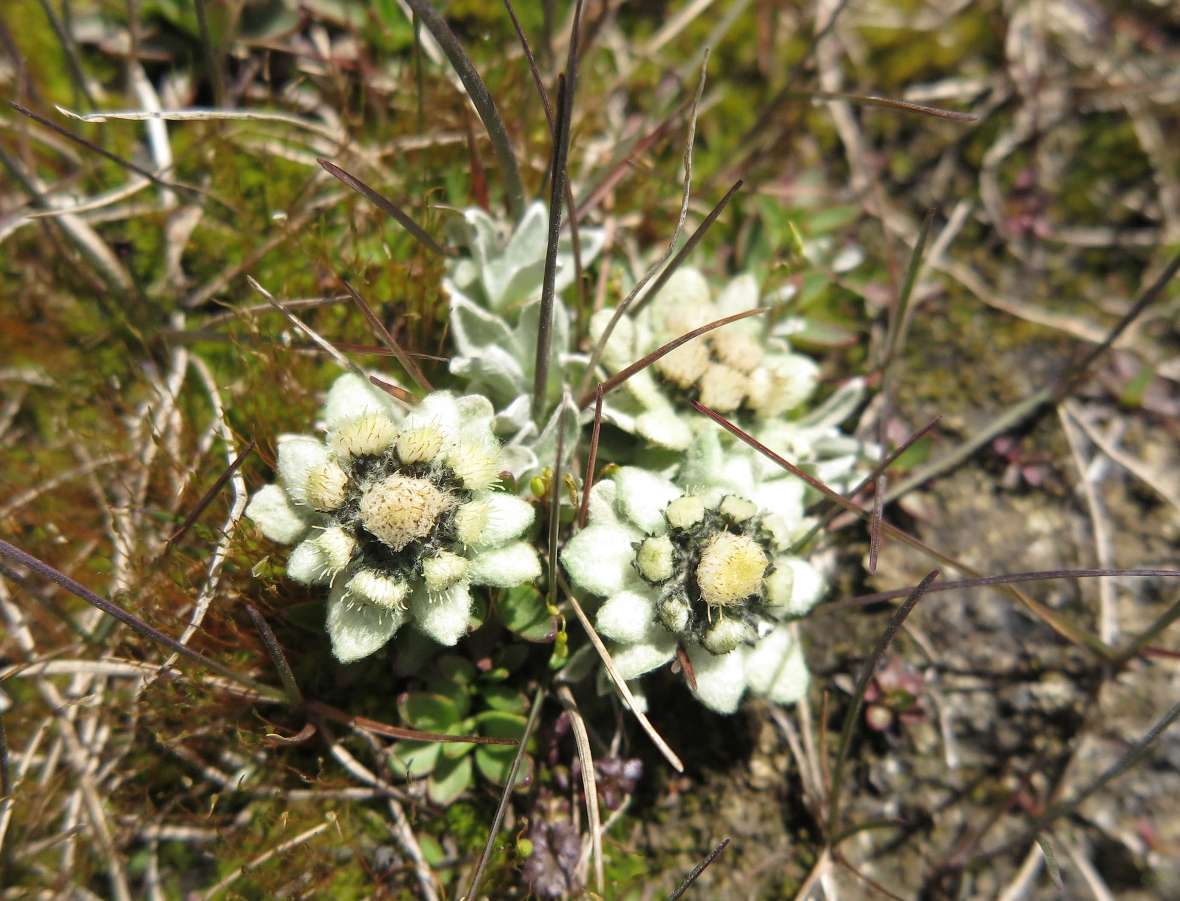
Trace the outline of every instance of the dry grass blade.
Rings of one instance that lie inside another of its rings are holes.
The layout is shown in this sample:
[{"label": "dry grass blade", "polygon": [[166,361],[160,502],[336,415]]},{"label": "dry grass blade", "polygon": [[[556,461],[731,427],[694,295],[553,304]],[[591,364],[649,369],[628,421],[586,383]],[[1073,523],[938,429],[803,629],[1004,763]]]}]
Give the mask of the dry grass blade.
[{"label": "dry grass blade", "polygon": [[[533,52],[514,9],[511,0],[504,0],[504,4],[528,64],[531,75],[543,106],[550,134],[555,134],[555,122],[552,107],[540,72]],[[576,37],[576,28],[574,33]]]},{"label": "dry grass blade", "polygon": [[[1180,618],[1180,600],[1177,600],[1154,621],[1138,636],[1129,642],[1126,648],[1119,653],[1116,659],[1116,666],[1121,667],[1134,658],[1141,652],[1159,635]],[[1180,571],[1170,575],[1180,576]]]},{"label": "dry grass blade", "polygon": [[253,622],[278,674],[289,701],[294,705],[299,705],[303,703],[303,696],[293,672],[272,629],[256,608],[250,604],[246,604],[245,609]]},{"label": "dry grass blade", "polygon": [[[1085,801],[1138,763],[1144,758],[1154,742],[1180,718],[1180,702],[1170,708],[1147,732],[1112,765],[1070,800],[1051,805],[1034,821],[1027,834],[1014,844],[1028,844],[1043,830],[1057,820],[1073,814]],[[995,855],[994,851],[983,856],[989,858]]]},{"label": "dry grass blade", "polygon": [[208,76],[212,87],[216,105],[223,106],[226,100],[224,77],[220,55],[216,46],[209,26],[206,6],[207,0],[195,0],[195,11],[202,48]]},{"label": "dry grass blade", "polygon": [[560,685],[557,690],[558,697],[568,714],[581,767],[587,815],[587,824],[591,838],[591,851],[595,873],[595,884],[600,895],[603,891],[604,879],[601,839],[601,824],[593,756],[586,726],[571,690],[567,685]]},{"label": "dry grass blade", "polygon": [[340,278],[354,303],[358,308],[376,335],[389,349],[413,381],[426,393],[433,391],[433,387],[416,362],[395,339],[368,304],[347,279]]},{"label": "dry grass blade", "polygon": [[515,739],[475,736],[451,735],[393,726],[361,716],[354,716],[330,705],[308,698],[303,705],[304,709],[310,713],[351,727],[363,731],[394,738],[428,742],[444,742],[514,746],[518,743]]},{"label": "dry grass blade", "polygon": [[929,211],[925,217],[912,251],[897,301],[891,308],[885,344],[884,358],[882,362],[882,397],[884,405],[877,418],[877,430],[878,442],[882,449],[882,463],[877,470],[869,530],[870,541],[868,571],[872,574],[876,574],[881,542],[881,523],[883,514],[886,477],[885,472],[885,422],[892,415],[895,388],[894,367],[897,352],[902,343],[906,327],[909,305],[921,265],[933,218],[933,211]]},{"label": "dry grass blade", "polygon": [[573,96],[564,77],[559,77],[557,104],[557,128],[553,141],[553,151],[550,172],[550,195],[547,244],[544,266],[536,344],[532,411],[533,421],[540,421],[543,414],[547,392],[554,307],[556,300],[555,286],[558,248],[561,228],[561,211],[564,198],[565,169],[569,135],[570,119]]},{"label": "dry grass blade", "polygon": [[328,173],[365,198],[392,218],[422,245],[435,254],[446,257],[458,256],[456,249],[443,247],[416,222],[389,199],[343,168],[325,158],[316,158],[319,165]]},{"label": "dry grass blade", "polygon": [[590,495],[593,485],[600,437],[602,417],[602,409],[604,393],[602,385],[599,385],[595,392],[595,411],[586,466],[583,476],[583,494],[578,514],[577,523],[579,528],[585,527],[587,520]]},{"label": "dry grass blade", "polygon": [[228,667],[197,652],[145,623],[119,606],[99,596],[57,569],[0,538],[0,554],[44,578],[54,582],[72,594],[112,617],[127,625],[140,634],[199,664],[224,677],[248,687],[262,696],[272,698],[286,698],[279,690],[237,673]]},{"label": "dry grass blade", "polygon": [[666,343],[618,372],[600,384],[593,390],[583,395],[579,402],[579,408],[584,409],[595,398],[611,392],[637,373],[651,365],[660,358],[701,335],[736,321],[754,316],[768,313],[771,308],[761,307],[747,310],[708,323]]},{"label": "dry grass blade", "polygon": [[376,387],[409,406],[411,406],[417,402],[417,398],[401,387],[375,376],[370,375],[367,380]]},{"label": "dry grass blade", "polygon": [[1102,342],[1090,350],[1083,359],[1073,366],[1068,374],[1060,380],[1054,391],[1054,399],[1059,400],[1067,396],[1086,374],[1095,361],[1107,351],[1141,314],[1153,303],[1162,296],[1164,289],[1180,269],[1180,252],[1174,256],[1156,279],[1135,301],[1120,320],[1110,331]]},{"label": "dry grass blade", "polygon": [[862,95],[840,92],[804,90],[788,90],[781,96],[807,98],[824,101],[844,101],[860,105],[879,107],[965,123],[974,123],[979,121],[979,117],[973,114],[901,100],[874,95]]},{"label": "dry grass blade", "polygon": [[256,869],[275,857],[303,844],[336,824],[336,813],[328,812],[324,822],[301,833],[254,858],[245,864],[235,869],[200,896],[205,901],[210,901],[226,890],[231,885],[243,876]]},{"label": "dry grass blade", "polygon": [[671,276],[691,253],[726,207],[732,198],[743,185],[743,181],[739,179],[732,185],[689,237],[684,245],[650,286],[642,298],[635,303],[633,312],[636,316],[657,294]]},{"label": "dry grass blade", "polygon": [[840,832],[840,805],[844,771],[850,746],[856,730],[864,700],[864,694],[870,680],[889,645],[916,604],[939,576],[939,570],[934,569],[911,592],[906,600],[896,611],[862,667],[852,694],[849,708],[846,712],[838,744],[837,758],[832,773],[826,829],[829,840]]},{"label": "dry grass blade", "polygon": [[[850,499],[854,498],[869,485],[876,483],[880,476],[903,454],[941,421],[941,414],[931,419],[927,424],[909,436],[889,454],[859,483],[846,495]],[[832,508],[806,533],[792,545],[788,551],[789,555],[797,553],[802,549],[840,513],[841,508],[837,506]]]},{"label": "dry grass blade", "polygon": [[632,168],[636,160],[666,136],[678,118],[691,106],[692,100],[688,98],[655,128],[635,141],[633,145],[620,154],[616,159],[607,165],[601,180],[586,192],[584,197],[576,206],[576,219],[581,220],[602,201],[626,175]]},{"label": "dry grass blade", "polygon": [[256,442],[252,438],[243,449],[200,499],[181,524],[179,528],[167,539],[164,550],[166,554],[173,545],[183,537],[204,511],[230,480],[245,460],[255,450]]},{"label": "dry grass blade", "polygon": [[[1022,572],[975,578],[939,582],[928,589],[928,593],[964,590],[981,587],[993,587],[1030,582],[1066,579],[1125,577],[1132,578],[1180,578],[1180,570],[1164,569],[1065,569],[1059,570]],[[815,613],[832,612],[853,607],[868,606],[906,596],[914,589],[910,586],[903,588],[868,594],[826,604],[816,608]]]},{"label": "dry grass blade", "polygon": [[505,183],[508,205],[513,218],[519,221],[524,211],[524,191],[517,164],[505,126],[496,106],[484,82],[466,54],[461,43],[429,0],[407,0],[415,15],[437,41],[461,80],[487,131]]},{"label": "dry grass blade", "polygon": [[669,897],[669,901],[678,901],[700,876],[720,855],[731,841],[731,837],[724,837],[710,852],[703,860],[696,864],[683,881],[673,892]]},{"label": "dry grass blade", "polygon": [[499,833],[515,783],[520,764],[524,756],[528,741],[536,726],[545,696],[545,688],[542,686],[537,689],[526,725],[519,741],[517,752],[514,757],[505,781],[505,785],[489,833],[488,839],[482,852],[466,892],[459,896],[460,900],[467,899],[471,901],[475,899],[494,848],[496,838]]},{"label": "dry grass blade", "polygon": [[607,649],[573,593],[563,579],[563,586],[566,596],[592,644],[602,660],[605,669],[612,683],[627,706],[656,746],[677,772],[684,772],[684,764],[655,729],[644,713],[637,708],[635,700],[626,683],[619,673]]},{"label": "dry grass blade", "polygon": [[289,311],[251,276],[247,276],[247,281],[253,289],[263,296],[273,307],[282,313],[288,322],[314,342],[318,346],[332,357],[338,364],[366,381],[370,380],[369,376],[358,366],[349,359],[332,344],[296,317]]},{"label": "dry grass blade", "polygon": [[[786,460],[720,414],[694,400],[689,403],[699,412],[707,416],[754,449],[808,484],[845,509],[865,520],[871,514],[854,502],[845,498],[818,479]],[[1074,644],[1085,647],[1107,663],[1113,659],[1113,650],[1098,638],[1084,631],[1045,606],[1009,585],[1007,591],[1034,616]],[[883,533],[920,551],[937,561],[971,577],[980,577],[980,573],[973,568],[925,543],[906,532],[886,522],[882,522]]]},{"label": "dry grass blade", "polygon": [[185,191],[195,194],[195,189],[171,183],[158,177],[155,173],[106,150],[93,142],[69,130],[15,101],[10,101],[9,105],[13,110],[72,142],[150,181],[160,187]]},{"label": "dry grass blade", "polygon": [[[685,254],[684,249],[665,267],[675,248],[683,229],[688,213],[691,194],[693,168],[692,164],[699,104],[704,90],[708,57],[706,52],[693,99],[683,155],[683,177],[680,207],[676,225],[666,248],[661,255],[641,276],[626,297],[617,305],[611,318],[592,349],[590,361],[582,381],[581,391],[585,392],[614,330],[622,317],[630,311],[639,295],[664,266],[664,271],[654,284],[659,285],[670,276]],[[691,238],[686,247],[692,245]],[[703,233],[699,227],[697,232]],[[650,291],[646,297],[652,296]]]}]

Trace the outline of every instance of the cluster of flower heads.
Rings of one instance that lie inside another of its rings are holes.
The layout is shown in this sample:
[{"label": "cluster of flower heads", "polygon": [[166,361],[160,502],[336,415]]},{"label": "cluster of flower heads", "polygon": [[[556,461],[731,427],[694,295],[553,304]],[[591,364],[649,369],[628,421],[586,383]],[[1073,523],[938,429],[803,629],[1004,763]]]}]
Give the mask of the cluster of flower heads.
[{"label": "cluster of flower heads", "polygon": [[408,414],[354,373],[340,376],[329,391],[321,416],[325,439],[307,435],[283,435],[278,441],[277,484],[265,486],[252,499],[245,512],[269,539],[295,546],[288,560],[287,576],[300,583],[329,585],[327,626],[335,655],[346,663],[378,651],[407,620],[441,645],[454,645],[467,630],[472,603],[471,585],[510,587],[536,579],[542,569],[534,547],[519,538],[533,522],[534,507],[518,497],[494,490],[502,468],[502,449],[491,432],[492,405],[478,395],[459,397],[443,391],[430,393]]},{"label": "cluster of flower heads", "polygon": [[[431,393],[407,411],[356,374],[342,375],[329,392],[320,423],[325,437],[283,436],[278,444],[278,482],[257,492],[246,511],[268,538],[294,545],[287,572],[295,581],[329,585],[327,625],[336,657],[348,663],[377,651],[406,621],[444,646],[454,644],[469,628],[473,586],[513,587],[535,580],[542,572],[536,547],[523,538],[535,518],[532,504],[496,487],[502,472],[517,483],[552,460],[561,428],[568,438],[588,420],[570,399],[592,358],[573,347],[570,317],[561,303],[555,309],[549,391],[539,411],[531,400],[547,213],[536,203],[514,230],[503,229],[479,210],[464,214],[461,241],[469,253],[451,266],[443,285],[451,303],[452,373],[472,394]],[[597,630],[610,640],[617,673],[630,681],[683,655],[688,686],[705,705],[721,713],[733,712],[746,692],[789,704],[806,692],[809,675],[792,621],[806,614],[822,595],[825,580],[817,569],[790,549],[808,528],[803,483],[689,411],[687,399],[700,400],[838,488],[854,478],[863,448],[837,428],[861,400],[861,384],[848,383],[815,410],[802,409],[816,388],[818,369],[811,359],[792,350],[783,327],[754,316],[703,334],[629,379],[604,405],[604,421],[636,438],[636,455],[599,463],[624,464],[642,458],[642,444],[679,454],[661,470],[619,465],[590,492],[589,524],[565,541],[559,559],[575,588],[603,599],[596,613]],[[590,321],[590,341],[598,343],[614,320],[595,375],[603,378],[692,329],[760,305],[758,283],[748,274],[732,279],[715,298],[699,270],[680,270],[635,317],[601,309]],[[558,290],[573,282],[573,255],[564,244],[559,253]],[[582,260],[587,265],[602,248],[602,233],[583,229]]]}]

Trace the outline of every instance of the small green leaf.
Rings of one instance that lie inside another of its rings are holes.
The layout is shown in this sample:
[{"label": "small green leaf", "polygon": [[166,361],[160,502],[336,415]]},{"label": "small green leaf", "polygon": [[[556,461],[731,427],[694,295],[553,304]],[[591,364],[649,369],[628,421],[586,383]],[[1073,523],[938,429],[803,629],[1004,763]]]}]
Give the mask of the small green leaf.
[{"label": "small green leaf", "polygon": [[480,696],[483,700],[485,705],[492,710],[520,714],[528,711],[528,700],[523,694],[505,685],[490,685],[483,688],[480,692]]},{"label": "small green leaf", "polygon": [[444,680],[463,685],[468,684],[474,680],[477,674],[475,666],[466,658],[452,654],[448,654],[439,657],[435,663],[435,669]]},{"label": "small green leaf", "polygon": [[391,769],[394,773],[404,778],[418,778],[428,775],[434,770],[442,746],[435,742],[426,743],[406,740],[401,740],[392,749],[389,760]]},{"label": "small green leaf", "polygon": [[862,214],[861,207],[852,205],[832,206],[804,215],[804,229],[809,236],[816,236],[836,231],[857,221]]},{"label": "small green leaf", "polygon": [[524,715],[497,710],[488,710],[477,714],[474,718],[481,735],[499,738],[518,738],[523,734],[527,719]]},{"label": "small green leaf", "polygon": [[[505,785],[517,749],[506,746],[479,746],[475,754],[475,763],[481,774],[496,785]],[[517,790],[532,783],[534,772],[534,765],[531,756],[525,755],[522,759],[514,787]]]},{"label": "small green leaf", "polygon": [[419,730],[434,732],[446,732],[463,718],[457,704],[450,698],[442,694],[422,692],[412,692],[404,695],[398,700],[398,710],[402,721]]},{"label": "small green leaf", "polygon": [[523,585],[509,590],[503,595],[497,608],[497,613],[504,626],[519,637],[531,642],[544,642],[551,641],[556,631],[555,619],[547,612],[546,604],[540,592],[531,585]]},{"label": "small green leaf", "polygon": [[427,791],[429,799],[438,805],[446,805],[454,801],[470,787],[473,781],[474,771],[471,756],[466,756],[453,761],[444,757],[439,759],[428,783]]}]

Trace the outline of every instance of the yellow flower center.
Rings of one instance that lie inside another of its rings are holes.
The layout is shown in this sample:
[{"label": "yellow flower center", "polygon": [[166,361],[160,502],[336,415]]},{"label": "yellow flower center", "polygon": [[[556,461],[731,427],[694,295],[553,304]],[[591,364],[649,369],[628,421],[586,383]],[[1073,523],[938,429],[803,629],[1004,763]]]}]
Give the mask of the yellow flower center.
[{"label": "yellow flower center", "polygon": [[707,541],[702,551],[696,574],[702,598],[710,606],[724,606],[736,604],[759,591],[763,575],[770,564],[767,556],[756,541],[750,537],[722,531],[714,534]]},{"label": "yellow flower center", "polygon": [[411,541],[427,537],[442,514],[455,505],[456,501],[449,493],[442,490],[426,479],[392,475],[371,486],[361,498],[359,510],[364,527],[394,551],[399,551]]}]

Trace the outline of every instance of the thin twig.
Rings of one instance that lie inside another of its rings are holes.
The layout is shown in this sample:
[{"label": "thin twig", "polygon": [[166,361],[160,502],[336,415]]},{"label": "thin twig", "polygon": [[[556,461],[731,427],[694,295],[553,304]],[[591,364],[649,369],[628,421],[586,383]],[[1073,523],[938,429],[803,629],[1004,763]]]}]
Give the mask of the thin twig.
[{"label": "thin twig", "polygon": [[250,604],[246,604],[245,608],[253,623],[270,657],[286,693],[288,700],[295,705],[303,704],[303,696],[292,670],[272,629],[256,608]]},{"label": "thin twig", "polygon": [[349,281],[342,276],[341,280],[354,303],[358,307],[377,336],[390,350],[406,372],[424,393],[429,393],[434,390],[432,385],[416,362],[402,347],[363,298],[353,287]]},{"label": "thin twig", "polygon": [[693,884],[697,880],[707,867],[714,862],[731,842],[731,838],[727,836],[713,848],[705,858],[693,867],[682,883],[677,887],[669,897],[669,901],[677,901]]},{"label": "thin twig", "polygon": [[489,833],[488,839],[482,852],[466,892],[460,896],[460,900],[474,901],[493,851],[515,784],[517,772],[526,750],[527,744],[536,726],[546,693],[544,686],[539,686],[535,692],[531,710],[507,776],[504,788]]},{"label": "thin twig", "polygon": [[602,411],[604,392],[601,383],[595,390],[595,411],[586,466],[583,476],[583,493],[577,519],[578,528],[585,527],[587,521],[590,496],[594,481],[602,419]]},{"label": "thin twig", "polygon": [[203,495],[178,528],[167,540],[165,547],[165,552],[183,537],[217,495],[226,485],[245,460],[254,450],[256,446],[255,440],[251,439],[243,449]]},{"label": "thin twig", "polygon": [[586,726],[573,695],[568,685],[562,685],[557,688],[557,694],[569,717],[581,766],[584,793],[587,812],[587,824],[591,839],[591,851],[595,873],[595,882],[599,894],[603,893],[604,877],[601,841],[602,837],[594,761]]},{"label": "thin twig", "polygon": [[436,40],[459,77],[487,131],[503,177],[510,212],[514,220],[521,220],[524,210],[524,190],[510,140],[497,108],[484,82],[471,62],[458,39],[442,17],[428,0],[406,0],[414,13]]},{"label": "thin twig", "polygon": [[556,298],[555,285],[562,205],[564,198],[565,163],[567,154],[572,100],[565,78],[559,77],[557,103],[557,130],[554,136],[550,180],[551,186],[548,225],[548,240],[543,274],[535,355],[532,415],[533,421],[540,421],[543,415],[547,393],[554,308]]},{"label": "thin twig", "polygon": [[886,628],[863,665],[857,680],[841,731],[836,762],[832,772],[826,832],[830,839],[841,832],[840,805],[844,770],[853,737],[857,727],[864,701],[864,693],[878,663],[913,608],[941,573],[936,569],[930,572],[911,592],[904,603],[896,610]]},{"label": "thin twig", "polygon": [[635,699],[625,681],[619,673],[607,649],[591,623],[577,599],[563,579],[562,583],[566,596],[592,644],[600,657],[608,676],[626,705],[656,746],[677,772],[684,772],[684,765],[680,759],[655,729],[648,718],[638,707]]},{"label": "thin twig", "polygon": [[664,344],[613,375],[590,391],[584,394],[579,401],[579,408],[584,409],[595,398],[609,393],[636,374],[649,366],[662,357],[688,342],[704,334],[733,322],[770,312],[770,307],[758,307],[743,311],[708,323]]},{"label": "thin twig", "polygon": [[446,248],[440,244],[405,212],[386,197],[346,170],[325,158],[316,158],[319,165],[327,172],[364,197],[392,218],[422,245],[435,254],[445,257],[456,257],[459,251],[453,248]]}]

